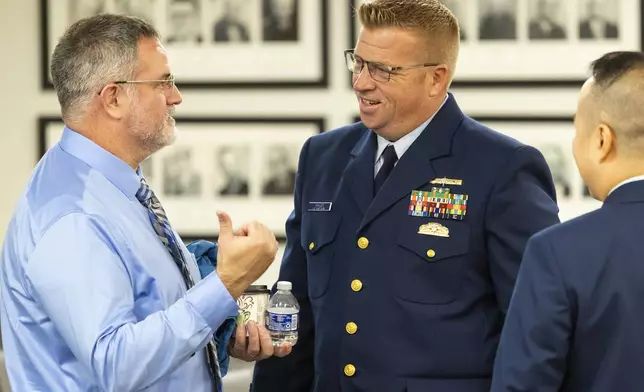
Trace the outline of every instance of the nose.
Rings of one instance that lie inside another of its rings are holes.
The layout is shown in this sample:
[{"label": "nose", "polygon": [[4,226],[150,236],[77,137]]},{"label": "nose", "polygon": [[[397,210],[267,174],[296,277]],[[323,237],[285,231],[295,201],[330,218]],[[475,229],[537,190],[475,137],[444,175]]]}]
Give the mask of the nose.
[{"label": "nose", "polygon": [[367,91],[375,89],[375,82],[372,78],[369,71],[367,66],[364,66],[361,71],[357,74],[353,74],[352,82],[353,84],[353,89],[357,92]]},{"label": "nose", "polygon": [[168,106],[177,105],[179,105],[182,101],[182,96],[177,86],[175,85],[168,96],[167,97],[167,102]]}]

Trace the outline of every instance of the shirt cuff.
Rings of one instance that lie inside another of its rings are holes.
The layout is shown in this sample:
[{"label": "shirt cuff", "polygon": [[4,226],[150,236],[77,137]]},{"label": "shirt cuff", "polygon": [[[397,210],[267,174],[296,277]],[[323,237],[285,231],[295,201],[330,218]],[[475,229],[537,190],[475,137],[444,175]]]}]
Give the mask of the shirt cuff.
[{"label": "shirt cuff", "polygon": [[217,274],[214,272],[209,274],[206,278],[197,283],[194,287],[189,290],[186,296],[186,301],[201,315],[211,328],[214,333],[228,317],[235,318],[238,314],[238,306],[236,302],[232,297]]}]

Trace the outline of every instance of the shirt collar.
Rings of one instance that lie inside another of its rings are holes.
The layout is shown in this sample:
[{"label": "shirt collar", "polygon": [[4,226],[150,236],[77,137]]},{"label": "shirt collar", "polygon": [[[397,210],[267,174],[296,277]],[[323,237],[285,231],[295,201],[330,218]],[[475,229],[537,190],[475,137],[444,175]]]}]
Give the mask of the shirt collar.
[{"label": "shirt collar", "polygon": [[140,167],[135,171],[126,163],[91,140],[80,134],[65,126],[59,144],[61,149],[72,155],[103,175],[129,198],[133,200],[140,186]]},{"label": "shirt collar", "polygon": [[377,134],[377,143],[378,145],[374,162],[377,162],[384,150],[389,144],[393,144],[398,159],[400,159],[407,150],[423,131],[447,101],[449,97],[447,94],[438,110],[429,118],[412,131],[395,142],[392,142]]}]

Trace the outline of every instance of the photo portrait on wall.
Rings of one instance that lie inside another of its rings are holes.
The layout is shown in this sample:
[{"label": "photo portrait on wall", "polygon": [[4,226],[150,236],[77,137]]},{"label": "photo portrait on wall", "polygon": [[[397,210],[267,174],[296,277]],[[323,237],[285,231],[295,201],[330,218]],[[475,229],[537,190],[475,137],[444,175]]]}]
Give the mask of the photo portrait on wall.
[{"label": "photo portrait on wall", "polygon": [[[461,31],[461,42],[453,87],[580,87],[586,79],[590,62],[607,52],[621,50],[643,50],[642,28],[643,0],[440,0],[457,17]],[[364,0],[349,0],[349,37],[346,48],[354,48],[360,29],[360,23],[355,14],[356,7]]]},{"label": "photo portrait on wall", "polygon": [[149,0],[39,0],[42,14],[41,71],[43,89],[53,89],[49,67],[50,58],[56,43],[67,27],[81,18],[104,13],[119,13],[143,18],[152,23],[162,36],[162,42],[172,63],[173,72],[178,87],[199,89],[218,88],[277,88],[324,87],[328,85],[329,52],[328,43],[328,0]]}]

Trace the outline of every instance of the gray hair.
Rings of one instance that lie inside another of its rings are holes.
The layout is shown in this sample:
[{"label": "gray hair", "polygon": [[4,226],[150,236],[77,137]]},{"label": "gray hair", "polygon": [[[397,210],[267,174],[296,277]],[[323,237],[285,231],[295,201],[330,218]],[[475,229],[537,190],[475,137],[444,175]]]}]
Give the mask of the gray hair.
[{"label": "gray hair", "polygon": [[120,80],[130,80],[136,76],[138,61],[138,41],[144,38],[159,39],[160,35],[153,25],[142,19],[123,15],[109,14],[100,14],[92,17],[81,19],[69,27],[61,38],[52,55],[50,69],[53,83],[61,108],[62,118],[78,120],[83,116],[91,99],[108,83]]}]

